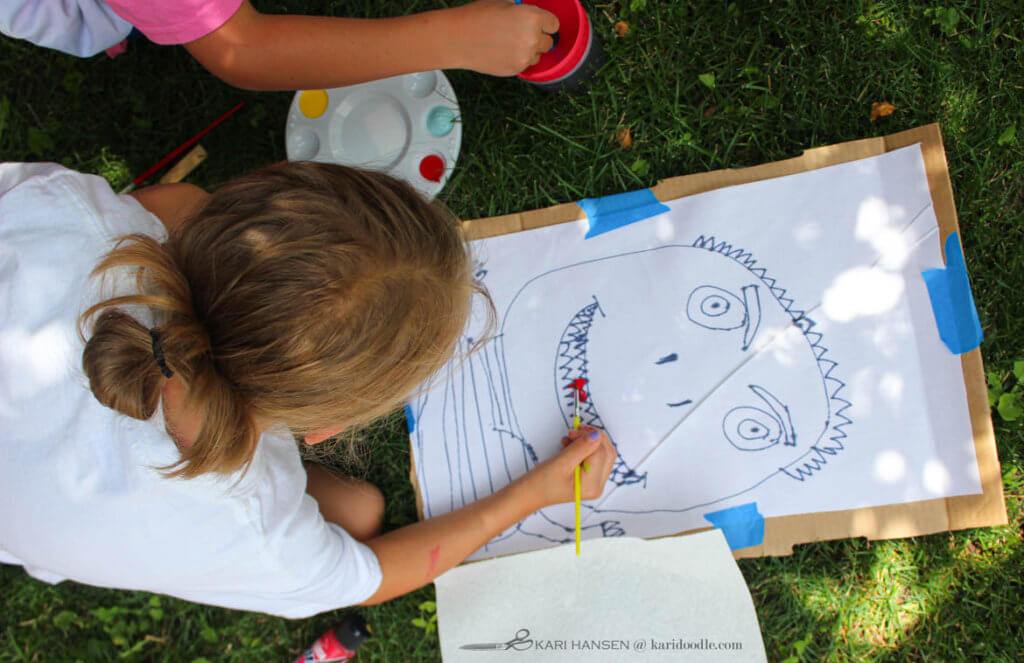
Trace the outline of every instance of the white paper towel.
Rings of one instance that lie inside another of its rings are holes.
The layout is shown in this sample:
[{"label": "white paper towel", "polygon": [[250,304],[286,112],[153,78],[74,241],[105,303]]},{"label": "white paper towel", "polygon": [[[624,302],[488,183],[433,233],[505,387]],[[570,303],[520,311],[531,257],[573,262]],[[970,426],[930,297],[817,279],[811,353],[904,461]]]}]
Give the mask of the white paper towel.
[{"label": "white paper towel", "polygon": [[[436,580],[439,631],[443,660],[447,663],[484,663],[548,661],[650,661],[654,663],[681,661],[766,661],[765,653],[756,615],[747,587],[720,529],[692,535],[652,540],[612,538],[588,540],[577,558],[571,545],[497,558],[454,568]],[[496,643],[492,650],[466,650],[462,646]]]}]

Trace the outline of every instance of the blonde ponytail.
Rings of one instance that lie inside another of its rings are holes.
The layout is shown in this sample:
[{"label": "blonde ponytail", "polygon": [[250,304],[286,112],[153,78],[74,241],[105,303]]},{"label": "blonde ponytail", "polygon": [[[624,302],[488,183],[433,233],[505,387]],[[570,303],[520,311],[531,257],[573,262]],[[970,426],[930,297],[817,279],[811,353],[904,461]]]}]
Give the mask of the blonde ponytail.
[{"label": "blonde ponytail", "polygon": [[152,416],[158,404],[162,382],[160,370],[153,359],[150,336],[146,328],[133,318],[117,309],[103,311],[96,321],[90,338],[83,354],[83,367],[94,395],[104,405],[136,419],[147,419]]},{"label": "blonde ponytail", "polygon": [[164,363],[186,387],[186,404],[203,414],[199,433],[171,474],[190,477],[209,471],[232,472],[250,461],[258,439],[257,421],[284,423],[298,435],[333,425],[353,430],[393,410],[449,359],[467,319],[473,293],[486,293],[474,279],[457,218],[423,200],[411,187],[388,176],[339,166],[304,162],[276,164],[224,186],[162,244],[147,236],[128,236],[95,268],[96,275],[118,267],[137,271],[138,292],[102,301],[83,314],[83,324],[97,317],[82,360],[95,396],[104,404],[137,419],[151,416],[158,402],[162,375],[153,355],[148,329],[115,307],[137,305],[149,308],[156,317]]},{"label": "blonde ponytail", "polygon": [[[149,419],[159,403],[164,367],[171,374],[177,374],[187,389],[186,406],[204,414],[196,440],[182,451],[181,461],[168,468],[171,476],[193,477],[208,471],[230,471],[244,466],[252,456],[257,440],[257,432],[248,405],[241,396],[215,369],[208,334],[195,315],[189,282],[180,269],[171,248],[146,235],[132,235],[124,238],[94,269],[94,277],[116,268],[134,269],[139,292],[110,298],[91,307],[82,316],[83,323],[98,314],[83,354],[83,367],[95,396],[102,404],[136,419]],[[158,329],[148,329],[116,306],[146,306],[161,323]]]}]

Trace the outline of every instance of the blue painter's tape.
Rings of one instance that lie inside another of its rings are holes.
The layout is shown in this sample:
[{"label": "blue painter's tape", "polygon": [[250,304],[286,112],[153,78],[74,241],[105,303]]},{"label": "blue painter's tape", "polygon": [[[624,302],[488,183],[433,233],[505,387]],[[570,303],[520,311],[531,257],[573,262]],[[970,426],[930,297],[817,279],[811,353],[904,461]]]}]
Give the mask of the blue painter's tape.
[{"label": "blue painter's tape", "polygon": [[758,512],[756,502],[753,502],[727,509],[705,514],[704,518],[711,523],[714,527],[722,530],[730,549],[735,550],[760,544],[764,537],[764,517]]},{"label": "blue painter's tape", "polygon": [[957,233],[950,233],[945,242],[946,267],[927,270],[921,273],[928,290],[940,337],[953,354],[963,354],[979,346],[983,339],[983,334],[970,286],[964,258]]},{"label": "blue painter's tape", "polygon": [[629,192],[596,198],[581,199],[578,203],[588,217],[589,229],[584,238],[590,238],[649,217],[669,211],[669,207],[658,200],[650,189]]},{"label": "blue painter's tape", "polygon": [[415,431],[416,420],[412,409],[409,404],[404,404],[404,411],[407,424],[408,431],[410,435]]}]

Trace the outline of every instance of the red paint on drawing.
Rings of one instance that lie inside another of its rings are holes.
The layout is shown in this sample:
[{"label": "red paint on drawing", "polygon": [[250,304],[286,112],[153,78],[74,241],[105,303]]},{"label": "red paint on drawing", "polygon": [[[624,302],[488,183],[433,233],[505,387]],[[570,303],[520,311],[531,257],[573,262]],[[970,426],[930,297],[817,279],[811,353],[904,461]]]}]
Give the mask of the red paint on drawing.
[{"label": "red paint on drawing", "polygon": [[585,402],[587,398],[587,395],[584,389],[586,383],[586,379],[581,378],[577,378],[568,387],[578,392],[580,401]]}]

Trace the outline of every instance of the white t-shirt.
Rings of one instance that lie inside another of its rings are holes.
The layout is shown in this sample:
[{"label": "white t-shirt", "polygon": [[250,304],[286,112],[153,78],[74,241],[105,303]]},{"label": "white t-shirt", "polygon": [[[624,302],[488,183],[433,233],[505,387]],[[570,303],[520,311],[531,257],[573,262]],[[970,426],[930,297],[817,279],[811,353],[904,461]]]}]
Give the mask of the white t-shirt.
[{"label": "white t-shirt", "polygon": [[94,55],[122,41],[132,31],[132,25],[118,15],[102,0],[0,0],[0,33],[70,54],[85,57]]},{"label": "white t-shirt", "polygon": [[[102,406],[92,395],[81,367],[83,343],[77,332],[77,316],[100,296],[98,280],[88,278],[93,267],[119,236],[136,232],[164,238],[163,225],[130,196],[117,196],[103,179],[70,171],[54,164],[0,164],[0,562],[23,565],[30,575],[49,582],[71,579],[92,585],[159,592],[194,601],[297,618],[363,601],[375,592],[382,578],[377,558],[369,548],[321,517],[316,502],[305,492],[306,478],[294,440],[285,430],[263,435],[248,473],[229,476],[203,475],[192,480],[166,478],[157,468],[177,461],[178,450],[165,430],[160,410],[148,421],[135,420]],[[120,291],[130,284],[126,273],[104,283],[104,288]],[[144,311],[130,311],[149,325]]]}]

